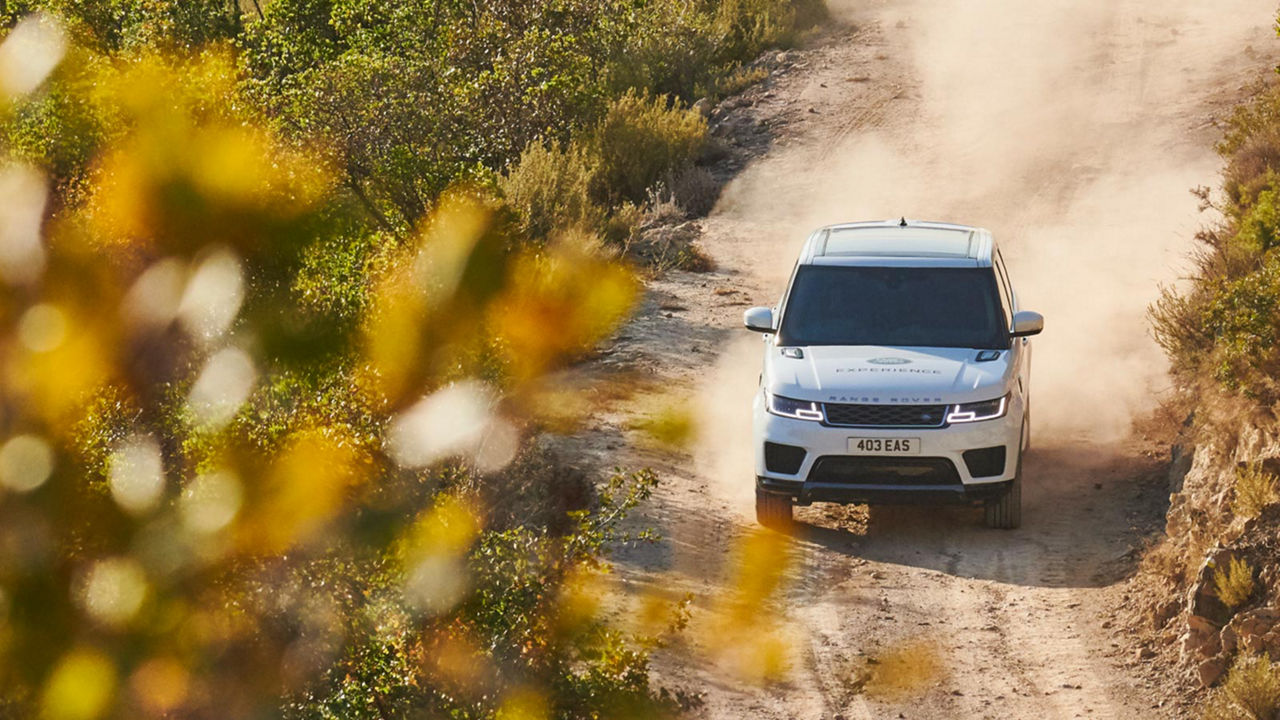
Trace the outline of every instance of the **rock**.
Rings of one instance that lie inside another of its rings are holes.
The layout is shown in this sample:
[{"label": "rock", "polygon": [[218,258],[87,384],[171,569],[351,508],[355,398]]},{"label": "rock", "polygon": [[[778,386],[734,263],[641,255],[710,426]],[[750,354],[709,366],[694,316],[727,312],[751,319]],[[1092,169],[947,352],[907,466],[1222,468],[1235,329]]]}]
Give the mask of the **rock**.
[{"label": "rock", "polygon": [[1238,638],[1234,621],[1222,629],[1219,636],[1222,652],[1229,654],[1235,652]]},{"label": "rock", "polygon": [[1221,628],[1231,618],[1231,612],[1217,596],[1214,580],[1215,570],[1227,567],[1234,554],[1230,549],[1218,548],[1209,553],[1199,570],[1196,580],[1188,590],[1187,606],[1191,616],[1199,616]]},{"label": "rock", "polygon": [[1207,618],[1197,615],[1188,615],[1186,622],[1187,630],[1182,637],[1182,654],[1184,659],[1189,661],[1212,656],[1218,654],[1222,649],[1220,637],[1220,625]]},{"label": "rock", "polygon": [[1222,652],[1244,651],[1254,653],[1266,652],[1268,648],[1268,637],[1280,631],[1280,608],[1272,607],[1262,607],[1241,613],[1235,617],[1220,631],[1220,641]]},{"label": "rock", "polygon": [[1171,460],[1168,471],[1168,487],[1170,493],[1181,493],[1186,477],[1191,469],[1194,456],[1194,449],[1190,450],[1181,445],[1174,445],[1171,449]]},{"label": "rock", "polygon": [[1226,671],[1227,665],[1227,656],[1223,653],[1202,661],[1197,667],[1197,675],[1202,687],[1206,688],[1210,687],[1218,681]]},{"label": "rock", "polygon": [[1151,608],[1150,617],[1152,627],[1156,629],[1162,628],[1173,618],[1178,615],[1181,609],[1181,602],[1175,598],[1156,604]]},{"label": "rock", "polygon": [[1136,659],[1140,661],[1148,660],[1154,658],[1156,654],[1154,650],[1147,646],[1141,646],[1136,653]]}]

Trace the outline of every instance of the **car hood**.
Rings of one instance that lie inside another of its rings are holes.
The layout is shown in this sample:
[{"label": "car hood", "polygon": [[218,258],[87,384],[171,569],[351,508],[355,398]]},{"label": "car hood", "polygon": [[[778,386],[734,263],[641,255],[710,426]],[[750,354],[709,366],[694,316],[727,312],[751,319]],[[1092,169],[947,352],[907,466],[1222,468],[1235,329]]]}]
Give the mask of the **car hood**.
[{"label": "car hood", "polygon": [[827,402],[928,404],[972,402],[993,399],[1006,393],[1012,377],[1009,351],[984,351],[956,348],[912,348],[869,346],[815,346],[798,348],[803,357],[787,357],[784,350],[794,353],[794,349],[776,347],[769,344],[766,351],[764,385],[770,393],[802,400]]}]

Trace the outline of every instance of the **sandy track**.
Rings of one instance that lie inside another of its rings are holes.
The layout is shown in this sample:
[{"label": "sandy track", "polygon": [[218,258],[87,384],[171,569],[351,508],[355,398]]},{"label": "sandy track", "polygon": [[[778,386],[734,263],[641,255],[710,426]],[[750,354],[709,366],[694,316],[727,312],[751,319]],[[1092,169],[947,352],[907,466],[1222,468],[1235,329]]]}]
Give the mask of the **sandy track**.
[{"label": "sandy track", "polygon": [[[1215,177],[1214,118],[1244,93],[1243,82],[1268,70],[1272,57],[1271,0],[1093,0],[1089,2],[1002,0],[884,1],[840,7],[840,21],[781,75],[748,93],[749,104],[716,115],[730,140],[765,131],[768,149],[739,173],[704,226],[704,246],[720,267],[709,275],[674,273],[654,284],[649,299],[608,360],[652,377],[647,394],[695,396],[705,411],[699,445],[688,455],[644,448],[627,429],[638,410],[602,412],[593,430],[573,440],[576,449],[605,463],[655,466],[664,482],[642,522],[659,527],[664,543],[622,553],[623,574],[632,585],[695,592],[699,612],[724,589],[724,563],[736,538],[752,526],[748,404],[759,369],[759,342],[737,330],[744,306],[775,302],[806,230],[831,221],[907,216],[989,226],[1003,243],[1025,306],[1047,314],[1047,332],[1035,342],[1033,450],[1026,459],[1025,526],[1015,533],[981,529],[979,510],[957,509],[803,509],[791,547],[790,584],[778,609],[762,609],[762,619],[782,621],[794,637],[787,680],[765,688],[741,682],[692,646],[657,658],[661,681],[704,695],[703,716],[724,718],[989,717],[997,718],[1166,717],[1179,712],[1159,705],[1165,691],[1133,657],[1130,639],[1109,637],[1107,625],[1141,536],[1161,521],[1160,462],[1128,434],[1131,418],[1154,405],[1164,365],[1145,331],[1144,313],[1159,283],[1172,280],[1200,218],[1188,189]],[[915,692],[892,697],[859,691],[855,679],[866,658],[912,645],[926,646],[942,667]]]}]

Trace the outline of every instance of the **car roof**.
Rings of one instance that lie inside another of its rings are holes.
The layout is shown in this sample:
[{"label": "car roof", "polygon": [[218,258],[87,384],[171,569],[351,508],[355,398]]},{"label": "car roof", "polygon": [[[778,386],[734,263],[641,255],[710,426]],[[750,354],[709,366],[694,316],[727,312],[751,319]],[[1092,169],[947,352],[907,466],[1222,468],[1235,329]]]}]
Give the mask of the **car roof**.
[{"label": "car roof", "polygon": [[836,224],[817,229],[807,241],[798,262],[803,265],[900,266],[915,267],[991,267],[995,248],[991,233],[985,229],[948,223],[917,221],[903,218],[883,221]]}]

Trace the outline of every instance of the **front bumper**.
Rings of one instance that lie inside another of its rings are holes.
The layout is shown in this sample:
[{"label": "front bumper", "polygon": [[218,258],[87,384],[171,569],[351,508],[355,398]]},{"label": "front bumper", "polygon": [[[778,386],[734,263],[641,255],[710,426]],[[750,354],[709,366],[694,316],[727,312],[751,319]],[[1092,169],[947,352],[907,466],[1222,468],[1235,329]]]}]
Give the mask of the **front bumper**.
[{"label": "front bumper", "polygon": [[[830,427],[817,422],[780,417],[766,412],[762,398],[758,395],[754,415],[754,446],[757,487],[763,491],[789,495],[801,503],[816,502],[911,504],[979,503],[1001,496],[1017,473],[1023,414],[1021,403],[1012,403],[1006,416],[993,420],[952,425],[940,428],[864,428]],[[919,438],[920,453],[902,458],[903,464],[934,465],[941,470],[911,477],[912,468],[899,475],[894,466],[878,470],[878,465],[895,466],[893,457],[881,464],[849,451],[849,438]],[[965,451],[1005,447],[1003,469],[999,473],[974,477],[964,458]],[[804,459],[793,474],[769,469],[765,456],[765,442],[804,449]],[[858,471],[855,477],[832,477],[831,463],[873,466]]]}]

